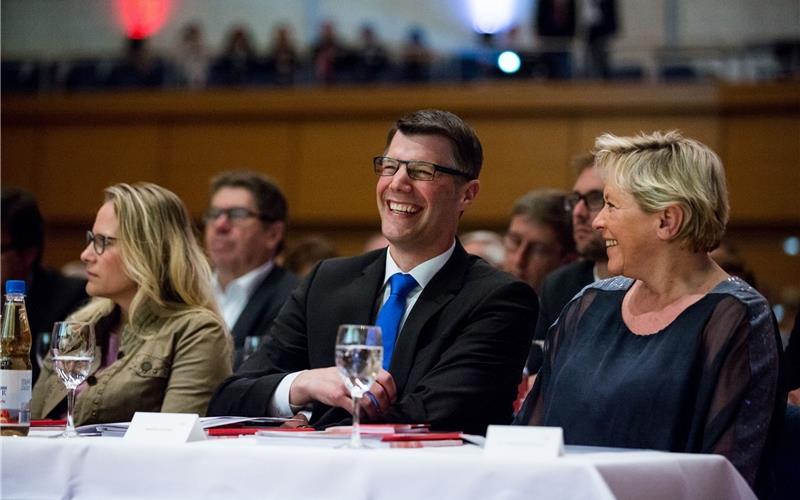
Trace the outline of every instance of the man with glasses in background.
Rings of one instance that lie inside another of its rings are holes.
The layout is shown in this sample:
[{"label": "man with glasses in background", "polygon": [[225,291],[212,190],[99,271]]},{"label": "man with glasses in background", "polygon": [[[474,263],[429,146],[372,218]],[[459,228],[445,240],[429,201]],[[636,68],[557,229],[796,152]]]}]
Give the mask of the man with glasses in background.
[{"label": "man with glasses in background", "polygon": [[526,282],[539,294],[545,275],[561,266],[572,262],[575,258],[575,245],[573,239],[570,215],[564,211],[565,196],[563,192],[552,189],[539,189],[526,194],[516,201],[512,210],[512,216],[504,239],[505,255],[503,269]]},{"label": "man with glasses in background", "polygon": [[[605,184],[594,168],[594,157],[590,154],[576,156],[572,163],[578,176],[571,193],[566,196],[564,202],[565,213],[571,214],[573,237],[580,260],[559,268],[546,277],[541,287],[539,316],[534,337],[535,342],[545,340],[548,329],[558,317],[564,306],[586,285],[608,277],[607,258],[604,241],[600,233],[592,228],[592,222],[604,205],[603,189]],[[528,373],[532,375],[538,372],[541,362],[541,350],[534,346],[527,364]]]},{"label": "man with glasses in background", "polygon": [[225,322],[232,333],[235,351],[234,370],[243,362],[245,341],[247,337],[262,337],[268,333],[269,327],[298,281],[292,273],[276,264],[275,259],[282,249],[286,230],[287,204],[283,195],[276,185],[263,175],[247,171],[224,172],[212,179],[209,206],[204,216],[206,248],[215,272],[214,293]]},{"label": "man with glasses in background", "polygon": [[520,374],[536,319],[538,300],[530,287],[464,251],[456,236],[461,215],[474,201],[478,193],[483,150],[473,129],[452,113],[436,110],[417,111],[399,119],[389,133],[383,154],[373,159],[372,171],[377,175],[376,198],[384,235],[390,246],[355,257],[323,261],[292,294],[270,330],[273,340],[245,362],[236,375],[224,382],[210,403],[209,415],[292,416],[303,410],[310,411],[310,424],[318,428],[351,422],[352,399],[335,365],[334,351],[337,327],[342,324],[379,324],[383,330],[384,366],[360,406],[368,422],[427,423],[434,429],[484,433],[489,424],[509,424]]}]

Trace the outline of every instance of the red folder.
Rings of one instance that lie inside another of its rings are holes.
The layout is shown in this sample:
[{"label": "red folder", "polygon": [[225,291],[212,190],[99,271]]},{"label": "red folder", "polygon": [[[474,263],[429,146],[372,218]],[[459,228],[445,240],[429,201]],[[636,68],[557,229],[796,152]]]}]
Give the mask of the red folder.
[{"label": "red folder", "polygon": [[66,420],[62,419],[58,420],[54,419],[42,419],[40,420],[31,420],[31,427],[62,427],[66,425]]},{"label": "red folder", "polygon": [[380,441],[387,442],[419,441],[455,440],[461,440],[461,432],[429,432],[427,433],[399,433],[383,435]]}]

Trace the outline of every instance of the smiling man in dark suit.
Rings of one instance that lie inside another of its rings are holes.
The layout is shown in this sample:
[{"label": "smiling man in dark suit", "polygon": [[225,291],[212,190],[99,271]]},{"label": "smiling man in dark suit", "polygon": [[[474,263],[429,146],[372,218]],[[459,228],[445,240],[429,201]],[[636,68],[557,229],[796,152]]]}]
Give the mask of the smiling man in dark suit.
[{"label": "smiling man in dark suit", "polygon": [[276,264],[274,259],[281,250],[286,229],[287,205],[285,198],[276,185],[263,175],[247,171],[232,171],[223,173],[212,179],[210,204],[204,216],[206,247],[215,272],[214,292],[221,312],[234,340],[235,353],[234,368],[240,366],[243,360],[243,349],[246,337],[265,336],[274,319],[298,281],[292,273]]},{"label": "smiling man in dark suit", "polygon": [[335,366],[334,351],[337,326],[346,323],[377,323],[398,274],[414,279],[405,301],[395,344],[384,346],[384,351],[394,350],[385,370],[381,370],[367,397],[361,400],[364,417],[371,422],[430,423],[433,428],[485,433],[487,425],[509,423],[517,387],[537,316],[537,299],[530,287],[464,251],[456,237],[460,216],[473,203],[478,193],[483,150],[473,129],[452,113],[425,109],[402,117],[390,131],[383,154],[372,161],[377,178],[376,195],[384,235],[390,246],[352,258],[326,260],[319,264],[293,293],[271,329],[273,340],[245,363],[236,375],[224,382],[210,403],[209,415],[290,416],[301,410],[311,411],[310,424],[319,427],[349,422],[352,401]]}]

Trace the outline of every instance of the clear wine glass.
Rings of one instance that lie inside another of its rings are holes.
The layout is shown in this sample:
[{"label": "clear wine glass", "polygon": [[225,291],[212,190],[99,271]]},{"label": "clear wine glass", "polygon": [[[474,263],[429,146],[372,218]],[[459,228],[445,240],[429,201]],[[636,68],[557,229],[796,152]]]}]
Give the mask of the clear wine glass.
[{"label": "clear wine glass", "polygon": [[359,425],[359,401],[369,389],[375,380],[382,365],[383,351],[380,327],[371,325],[346,325],[339,325],[336,343],[336,365],[353,400],[353,422],[350,441],[346,448],[365,448],[361,441]]},{"label": "clear wine glass", "polygon": [[51,342],[51,352],[53,368],[68,390],[67,422],[63,437],[76,437],[77,433],[75,429],[73,415],[75,395],[75,390],[87,377],[95,355],[95,338],[94,325],[86,322],[64,321],[65,322],[55,322]]}]

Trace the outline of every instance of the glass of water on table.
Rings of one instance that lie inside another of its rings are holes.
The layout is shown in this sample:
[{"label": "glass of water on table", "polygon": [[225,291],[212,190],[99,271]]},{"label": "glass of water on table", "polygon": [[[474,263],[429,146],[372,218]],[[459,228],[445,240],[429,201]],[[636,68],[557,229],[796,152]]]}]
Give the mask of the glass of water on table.
[{"label": "glass of water on table", "polygon": [[353,400],[353,422],[350,443],[344,447],[351,448],[365,448],[360,438],[359,419],[360,400],[369,389],[375,380],[382,366],[383,351],[380,327],[371,325],[351,325],[339,325],[336,343],[336,365]]},{"label": "glass of water on table", "polygon": [[63,437],[76,437],[73,414],[76,388],[87,378],[95,355],[95,338],[94,325],[88,322],[64,321],[65,322],[55,322],[51,340],[51,357],[54,370],[68,390],[67,422]]}]

